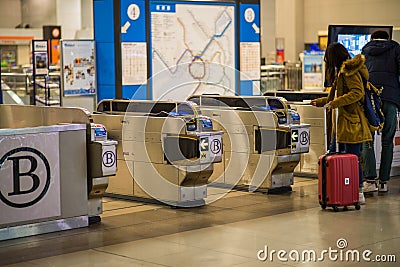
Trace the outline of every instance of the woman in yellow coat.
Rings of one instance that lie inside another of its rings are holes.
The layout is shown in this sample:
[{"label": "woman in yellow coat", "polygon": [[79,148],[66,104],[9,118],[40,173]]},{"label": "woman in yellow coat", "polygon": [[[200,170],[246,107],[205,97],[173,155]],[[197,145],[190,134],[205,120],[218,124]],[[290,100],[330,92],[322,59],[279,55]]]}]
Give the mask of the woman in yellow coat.
[{"label": "woman in yellow coat", "polygon": [[327,48],[324,59],[326,64],[326,78],[333,85],[327,97],[319,98],[311,101],[311,104],[318,107],[325,107],[329,109],[333,109],[338,108],[337,131],[336,136],[340,151],[357,155],[359,158],[360,203],[365,203],[365,199],[362,192],[363,176],[360,160],[360,153],[363,142],[372,140],[371,132],[369,128],[369,124],[359,103],[363,101],[365,96],[362,76],[366,80],[368,80],[368,71],[365,65],[365,59],[363,55],[358,55],[351,59],[350,55],[344,46],[338,43],[332,43]]}]

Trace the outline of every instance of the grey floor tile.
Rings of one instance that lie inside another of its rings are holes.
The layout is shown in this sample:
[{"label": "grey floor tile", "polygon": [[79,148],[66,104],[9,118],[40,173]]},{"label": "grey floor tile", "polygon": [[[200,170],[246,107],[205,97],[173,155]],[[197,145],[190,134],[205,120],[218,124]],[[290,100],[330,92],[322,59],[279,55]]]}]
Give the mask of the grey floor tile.
[{"label": "grey floor tile", "polygon": [[233,265],[233,267],[263,267],[267,266],[280,267],[284,267],[295,266],[288,263],[268,262],[256,260],[251,260],[253,261],[250,261],[238,264]]},{"label": "grey floor tile", "polygon": [[144,261],[139,260],[99,251],[89,250],[73,253],[56,256],[42,259],[35,260],[28,262],[31,265],[26,265],[16,264],[7,267],[35,267],[39,266],[44,267],[49,267],[86,266],[107,267],[111,266],[132,267],[140,266],[157,267],[163,266],[164,265],[155,264],[150,262]]},{"label": "grey floor tile", "polygon": [[178,267],[185,267],[189,266],[193,267],[214,266],[232,266],[235,264],[247,262],[248,260],[247,258],[239,256],[233,254],[229,254],[220,252],[216,252],[211,250],[196,248],[186,246],[184,250],[178,253],[160,257],[151,258],[150,261],[163,265]]},{"label": "grey floor tile", "polygon": [[123,243],[103,247],[95,249],[98,251],[101,251],[111,255],[117,255],[133,259],[140,260],[148,260],[156,257],[167,256],[187,250],[187,247],[183,245],[150,238],[151,239],[146,239]]},{"label": "grey floor tile", "polygon": [[[400,178],[392,179],[389,193],[367,196],[367,204],[360,211],[334,212],[328,209],[322,211],[317,200],[317,180],[297,178],[292,191],[278,194],[250,193],[242,191],[235,191],[223,198],[204,207],[175,209],[164,205],[144,204],[107,198],[105,204],[110,212],[116,212],[104,217],[101,223],[86,228],[0,242],[0,266],[16,263],[13,267],[54,266],[216,266],[390,266],[399,266],[394,263],[356,263],[352,262],[340,263],[326,260],[322,262],[281,262],[276,259],[272,262],[261,262],[257,260],[257,252],[267,246],[270,250],[301,251],[313,249],[317,252],[330,247],[337,248],[337,239],[344,238],[348,242],[347,249],[370,250],[375,254],[391,253],[400,259],[400,195]],[[117,210],[126,210],[121,213]]]},{"label": "grey floor tile", "polygon": [[21,262],[23,263],[19,263],[8,265],[2,265],[2,267],[36,267],[39,265],[36,265],[30,262]]}]

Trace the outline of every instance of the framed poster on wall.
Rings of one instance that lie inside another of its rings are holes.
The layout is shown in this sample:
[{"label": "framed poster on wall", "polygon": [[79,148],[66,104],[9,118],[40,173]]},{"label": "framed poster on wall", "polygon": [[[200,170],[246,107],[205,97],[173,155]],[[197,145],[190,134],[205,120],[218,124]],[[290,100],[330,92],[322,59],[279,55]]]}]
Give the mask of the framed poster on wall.
[{"label": "framed poster on wall", "polygon": [[96,95],[96,73],[95,50],[95,42],[92,40],[61,40],[61,62],[62,90],[64,96],[91,95]]},{"label": "framed poster on wall", "polygon": [[48,49],[48,45],[46,40],[34,40],[32,41],[33,51],[33,74],[36,75],[46,75],[48,74],[49,64]]},{"label": "framed poster on wall", "polygon": [[319,52],[314,51],[312,52],[304,52],[303,65],[302,69],[303,77],[302,86],[304,90],[322,90],[324,86],[324,60],[323,62],[324,53],[323,51]]}]

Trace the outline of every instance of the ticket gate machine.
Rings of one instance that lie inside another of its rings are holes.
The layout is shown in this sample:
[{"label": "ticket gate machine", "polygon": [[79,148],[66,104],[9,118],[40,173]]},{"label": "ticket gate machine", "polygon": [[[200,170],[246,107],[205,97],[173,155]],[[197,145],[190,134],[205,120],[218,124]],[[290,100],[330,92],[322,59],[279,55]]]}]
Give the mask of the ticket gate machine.
[{"label": "ticket gate machine", "polygon": [[213,164],[222,161],[222,131],[214,131],[211,119],[200,114],[196,104],[189,102],[177,102],[138,100],[102,100],[97,107],[97,111],[93,116],[94,121],[105,125],[109,132],[109,137],[118,140],[117,157],[118,167],[117,178],[111,181],[106,193],[127,198],[160,201],[175,206],[196,206],[205,204],[204,200],[207,196],[207,182],[213,171]]},{"label": "ticket gate machine", "polygon": [[90,223],[99,222],[101,219],[99,215],[103,212],[102,205],[102,198],[109,184],[109,176],[115,176],[117,170],[116,151],[117,141],[108,139],[107,131],[103,124],[90,123],[90,141],[88,144],[88,175],[90,178],[88,181],[88,210]]},{"label": "ticket gate machine", "polygon": [[223,162],[215,165],[215,172],[209,180],[216,184],[240,186],[248,187],[250,191],[257,190],[290,189],[293,182],[293,172],[300,159],[300,154],[309,152],[309,125],[300,123],[300,117],[296,111],[291,110],[285,99],[277,97],[253,96],[246,97],[234,96],[204,95],[194,95],[187,99],[199,105],[202,114],[211,117],[217,130],[223,131],[224,149]]},{"label": "ticket gate machine", "polygon": [[[114,175],[116,171],[116,160],[109,154],[115,154],[116,141],[107,140],[107,132],[102,125],[92,123],[90,113],[83,109],[77,108],[45,107],[13,105],[0,105],[0,177],[0,191],[12,200],[0,199],[0,213],[5,216],[0,216],[0,240],[83,227],[87,226],[91,223],[100,221],[100,215],[102,211],[102,198],[108,185],[108,177]],[[12,159],[17,156],[20,160],[14,164]],[[13,196],[13,191],[17,192],[19,196]],[[27,209],[20,209],[23,205]]]}]

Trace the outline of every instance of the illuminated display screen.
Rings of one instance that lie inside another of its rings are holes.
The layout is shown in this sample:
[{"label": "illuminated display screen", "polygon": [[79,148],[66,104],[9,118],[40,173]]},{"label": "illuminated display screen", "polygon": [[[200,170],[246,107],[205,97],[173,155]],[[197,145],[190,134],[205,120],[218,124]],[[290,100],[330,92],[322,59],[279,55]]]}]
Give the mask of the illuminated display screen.
[{"label": "illuminated display screen", "polygon": [[354,25],[329,25],[328,30],[328,44],[335,42],[339,42],[345,46],[351,55],[353,57],[361,53],[363,46],[370,41],[370,37],[372,33],[378,30],[384,31],[388,32],[390,39],[392,38],[392,34],[393,26],[376,26]]},{"label": "illuminated display screen", "polygon": [[342,43],[340,44],[344,45],[349,52],[351,56],[352,57],[353,57],[361,53],[362,49],[370,40],[370,34],[338,34],[338,38],[337,42]]}]

